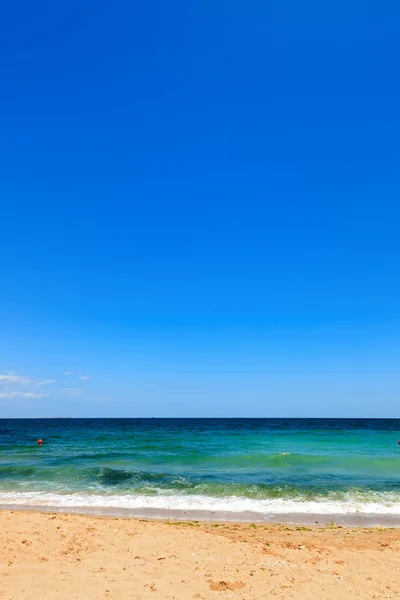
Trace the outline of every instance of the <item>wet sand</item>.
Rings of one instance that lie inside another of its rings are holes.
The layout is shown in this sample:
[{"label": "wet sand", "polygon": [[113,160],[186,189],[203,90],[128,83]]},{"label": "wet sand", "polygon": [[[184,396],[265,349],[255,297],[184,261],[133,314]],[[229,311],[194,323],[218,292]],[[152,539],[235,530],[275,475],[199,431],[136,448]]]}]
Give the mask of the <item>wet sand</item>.
[{"label": "wet sand", "polygon": [[87,507],[83,506],[77,507],[64,506],[7,504],[1,503],[1,509],[11,511],[31,511],[44,513],[83,514],[98,516],[143,519],[169,520],[188,521],[249,523],[268,524],[268,523],[306,525],[326,525],[333,522],[338,525],[349,527],[362,527],[369,528],[373,527],[400,528],[400,519],[399,515],[365,513],[357,512],[347,514],[295,513],[265,514],[247,511],[236,512],[228,511],[191,510],[152,508],[135,508]]},{"label": "wet sand", "polygon": [[222,522],[218,523],[138,520],[112,517],[15,511],[1,511],[0,516],[1,537],[0,552],[0,598],[7,600],[93,600],[140,600],[155,599],[176,600],[232,598],[239,600],[266,600],[272,598],[305,600],[314,598],[331,600],[353,598],[375,600],[400,598],[400,530],[377,528],[346,528],[335,525],[313,526]]}]

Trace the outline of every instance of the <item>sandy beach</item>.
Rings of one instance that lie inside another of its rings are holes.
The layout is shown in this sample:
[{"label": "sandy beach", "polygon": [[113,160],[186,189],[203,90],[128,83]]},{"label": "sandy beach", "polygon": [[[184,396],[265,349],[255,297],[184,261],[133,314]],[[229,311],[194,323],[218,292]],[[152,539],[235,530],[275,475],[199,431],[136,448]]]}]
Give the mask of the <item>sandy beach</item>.
[{"label": "sandy beach", "polygon": [[231,598],[239,600],[263,600],[268,598],[293,599],[393,599],[400,597],[400,570],[399,566],[400,530],[374,528],[368,529],[339,527],[335,525],[308,527],[291,525],[263,524],[208,523],[142,520],[63,514],[48,514],[18,511],[4,511],[0,513],[1,533],[0,570],[0,597],[6,600],[90,600],[133,600],[162,599],[175,600]]}]

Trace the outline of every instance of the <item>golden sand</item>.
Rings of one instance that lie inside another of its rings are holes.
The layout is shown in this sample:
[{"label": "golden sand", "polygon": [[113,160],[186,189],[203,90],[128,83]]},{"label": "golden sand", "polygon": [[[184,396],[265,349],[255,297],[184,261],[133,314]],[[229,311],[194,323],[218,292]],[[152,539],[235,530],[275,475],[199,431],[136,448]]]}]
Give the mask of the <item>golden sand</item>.
[{"label": "golden sand", "polygon": [[170,522],[12,511],[0,512],[1,539],[0,560],[0,598],[6,600],[203,600],[230,599],[241,600],[294,599],[298,600],[395,599],[400,599],[400,530],[339,528],[334,526],[308,528],[284,525],[215,523],[211,524]]}]

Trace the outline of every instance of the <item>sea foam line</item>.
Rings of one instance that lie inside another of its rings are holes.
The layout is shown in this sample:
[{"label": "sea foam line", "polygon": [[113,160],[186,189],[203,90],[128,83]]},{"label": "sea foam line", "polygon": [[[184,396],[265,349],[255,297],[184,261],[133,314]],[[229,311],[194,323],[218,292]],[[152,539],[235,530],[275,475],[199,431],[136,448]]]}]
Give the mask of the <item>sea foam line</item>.
[{"label": "sea foam line", "polygon": [[280,498],[262,500],[237,497],[220,498],[198,495],[160,495],[156,496],[134,495],[102,495],[77,493],[69,494],[63,494],[40,492],[1,492],[0,497],[0,505],[41,506],[63,508],[125,509],[129,510],[150,509],[189,511],[231,512],[233,513],[250,512],[257,513],[266,518],[270,516],[283,514],[324,515],[377,515],[400,516],[400,501],[389,500],[385,501],[358,502],[354,499],[342,500],[330,500],[326,499],[318,501],[294,500]]}]

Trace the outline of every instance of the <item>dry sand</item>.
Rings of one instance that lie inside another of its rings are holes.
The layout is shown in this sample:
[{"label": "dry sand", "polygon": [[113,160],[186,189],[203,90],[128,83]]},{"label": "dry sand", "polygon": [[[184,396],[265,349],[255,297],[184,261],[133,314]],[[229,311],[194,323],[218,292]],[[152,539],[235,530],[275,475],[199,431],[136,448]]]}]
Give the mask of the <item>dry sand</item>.
[{"label": "dry sand", "polygon": [[211,599],[262,600],[274,598],[303,600],[314,599],[400,599],[400,530],[368,529],[348,529],[336,527],[312,528],[273,525],[181,523],[71,515],[0,511],[1,538],[0,563],[0,598],[7,600],[157,600],[207,600]]}]

